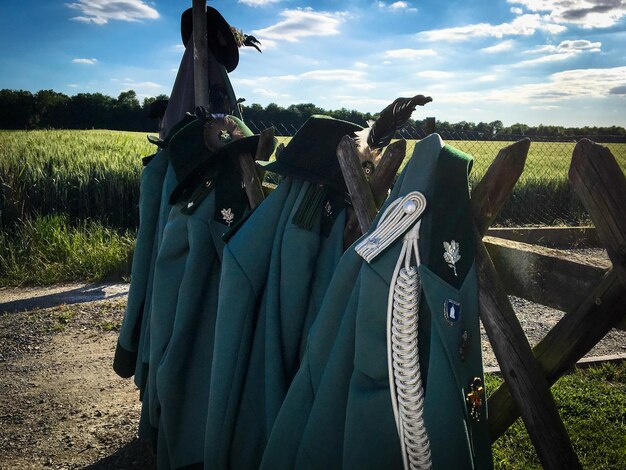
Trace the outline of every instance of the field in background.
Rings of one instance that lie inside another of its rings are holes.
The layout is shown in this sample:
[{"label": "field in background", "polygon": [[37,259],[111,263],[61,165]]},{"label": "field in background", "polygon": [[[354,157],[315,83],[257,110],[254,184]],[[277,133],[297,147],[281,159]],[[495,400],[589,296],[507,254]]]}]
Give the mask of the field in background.
[{"label": "field in background", "polygon": [[128,278],[136,228],[139,222],[138,214],[139,180],[142,167],[141,157],[152,154],[156,147],[148,142],[144,133],[99,130],[83,131],[0,131],[0,285],[40,285],[72,281],[118,280]]},{"label": "field in background", "polygon": [[78,130],[66,131],[43,130],[39,131],[0,131],[0,212],[2,216],[1,229],[7,230],[17,220],[22,220],[34,215],[65,214],[72,221],[97,220],[109,226],[120,228],[131,228],[138,224],[137,208],[139,189],[138,183],[142,166],[141,157],[149,155],[157,148],[148,142],[144,133],[99,130],[85,131]]},{"label": "field in background", "polygon": [[[141,157],[151,155],[157,148],[148,142],[144,133],[99,130],[81,131],[44,131],[0,131],[0,231],[3,247],[0,253],[0,283],[13,285],[23,283],[39,284],[64,280],[105,278],[128,274],[126,265],[133,235],[138,225],[139,179],[142,167]],[[575,142],[532,142],[525,171],[496,224],[503,225],[573,225],[590,222],[567,182],[567,172]],[[125,248],[102,255],[101,268],[96,268],[97,258],[80,266],[57,268],[42,277],[16,264],[18,260],[47,259],[55,252],[64,253],[67,247],[82,245],[81,250],[97,255],[103,249],[91,250],[87,246],[103,247],[103,240],[116,244],[120,243]],[[470,180],[472,184],[480,178],[500,149],[512,142],[494,141],[449,140],[449,144],[474,155],[475,161]],[[626,169],[626,144],[607,144],[622,166]],[[53,242],[36,234],[54,231],[56,237]],[[416,141],[408,141],[407,160],[412,153]],[[279,137],[280,142],[287,143],[290,137]],[[54,280],[53,272],[65,273]]]}]

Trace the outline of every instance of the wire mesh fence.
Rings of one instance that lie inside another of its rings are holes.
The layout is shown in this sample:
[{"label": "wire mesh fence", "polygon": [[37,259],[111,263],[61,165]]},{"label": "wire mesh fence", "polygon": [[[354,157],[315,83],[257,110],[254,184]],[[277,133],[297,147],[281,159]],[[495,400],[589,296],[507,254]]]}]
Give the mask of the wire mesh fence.
[{"label": "wire mesh fence", "polygon": [[[523,137],[530,137],[531,144],[524,171],[507,203],[494,224],[500,226],[575,226],[593,224],[589,216],[572,189],[568,181],[568,172],[572,155],[576,142],[584,137],[607,146],[616,158],[622,169],[626,171],[626,141],[623,136],[556,136],[486,135],[474,132],[453,132],[441,131],[440,134],[446,143],[474,156],[474,163],[470,178],[470,184],[475,184],[483,175],[500,150]],[[297,130],[296,125],[270,122],[248,122],[249,126],[255,133],[272,126],[283,143],[287,143]],[[407,160],[413,153],[415,143],[427,135],[426,130],[408,125],[398,131],[396,137],[407,139]]]}]

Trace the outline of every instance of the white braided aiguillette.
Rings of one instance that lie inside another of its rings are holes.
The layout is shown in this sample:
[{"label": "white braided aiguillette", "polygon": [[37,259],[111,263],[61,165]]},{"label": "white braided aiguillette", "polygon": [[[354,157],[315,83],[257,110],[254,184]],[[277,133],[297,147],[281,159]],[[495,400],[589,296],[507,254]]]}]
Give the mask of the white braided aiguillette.
[{"label": "white braided aiguillette", "polygon": [[418,220],[408,233],[404,236],[402,250],[398,259],[390,285],[387,316],[387,339],[389,382],[392,405],[400,442],[405,470],[432,469],[431,450],[424,419],[424,392],[419,361],[418,333],[419,306],[421,295],[421,284],[417,268],[420,263],[418,242],[421,220]]},{"label": "white braided aiguillette", "polygon": [[390,245],[420,218],[426,206],[426,199],[420,192],[414,191],[405,196],[397,199],[390,204],[381,217],[375,229],[355,247],[356,252],[369,263],[385,249]]}]

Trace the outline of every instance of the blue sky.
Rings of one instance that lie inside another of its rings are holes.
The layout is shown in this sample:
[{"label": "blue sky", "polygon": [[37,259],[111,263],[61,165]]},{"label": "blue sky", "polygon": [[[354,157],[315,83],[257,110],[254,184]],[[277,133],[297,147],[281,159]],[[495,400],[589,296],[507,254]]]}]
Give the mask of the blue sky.
[{"label": "blue sky", "polygon": [[[207,3],[220,11],[230,24],[256,36],[263,44],[263,55],[248,47],[241,51],[240,64],[230,77],[237,95],[250,103],[290,105],[307,101],[328,109],[345,108],[376,112],[397,97],[423,93],[435,100],[413,117],[433,116],[446,121],[503,121],[506,126],[515,123],[567,125],[626,125],[626,0],[565,0],[383,1],[215,0]],[[0,1],[0,88],[36,90],[52,89],[66,93],[102,92],[116,97],[123,90],[134,89],[140,97],[170,93],[182,52],[179,25],[181,13],[192,1],[90,0],[44,1],[26,0]]]}]

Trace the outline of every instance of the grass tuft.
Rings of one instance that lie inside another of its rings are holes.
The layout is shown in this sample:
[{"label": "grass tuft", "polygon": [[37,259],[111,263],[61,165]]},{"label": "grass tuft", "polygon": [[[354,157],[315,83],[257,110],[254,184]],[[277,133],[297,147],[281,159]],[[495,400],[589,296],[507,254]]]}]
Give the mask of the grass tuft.
[{"label": "grass tuft", "polygon": [[128,231],[121,232],[104,226],[98,222],[84,221],[74,226],[68,224],[67,216],[49,215],[26,220],[17,226],[16,230],[9,234],[0,232],[0,284],[13,286],[22,285],[46,285],[63,282],[86,281],[122,280],[129,275],[132,252],[134,245],[134,235]]}]

